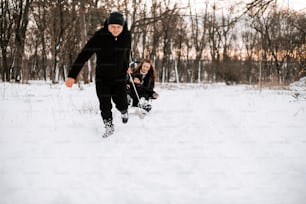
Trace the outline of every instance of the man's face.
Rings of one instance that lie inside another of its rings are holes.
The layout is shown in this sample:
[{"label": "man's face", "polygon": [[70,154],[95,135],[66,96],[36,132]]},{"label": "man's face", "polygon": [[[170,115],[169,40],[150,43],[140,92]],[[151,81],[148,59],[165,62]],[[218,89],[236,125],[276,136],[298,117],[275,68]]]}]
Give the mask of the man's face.
[{"label": "man's face", "polygon": [[108,27],[108,29],[114,37],[116,37],[120,35],[120,34],[123,30],[123,26],[118,24],[109,24]]}]

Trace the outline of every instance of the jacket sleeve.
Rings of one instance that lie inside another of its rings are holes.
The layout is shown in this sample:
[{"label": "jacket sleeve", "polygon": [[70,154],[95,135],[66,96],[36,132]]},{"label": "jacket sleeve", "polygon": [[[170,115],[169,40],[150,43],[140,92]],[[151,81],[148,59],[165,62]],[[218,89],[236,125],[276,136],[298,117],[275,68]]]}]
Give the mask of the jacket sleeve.
[{"label": "jacket sleeve", "polygon": [[130,32],[128,32],[127,41],[128,39],[128,44],[127,49],[128,47],[128,52],[126,53],[127,65],[127,69],[129,67],[131,54],[131,36]]},{"label": "jacket sleeve", "polygon": [[76,79],[79,73],[84,65],[89,59],[96,51],[97,47],[96,48],[97,34],[95,34],[85,45],[81,51],[78,55],[76,59],[72,65],[69,73],[68,76],[69,77]]}]

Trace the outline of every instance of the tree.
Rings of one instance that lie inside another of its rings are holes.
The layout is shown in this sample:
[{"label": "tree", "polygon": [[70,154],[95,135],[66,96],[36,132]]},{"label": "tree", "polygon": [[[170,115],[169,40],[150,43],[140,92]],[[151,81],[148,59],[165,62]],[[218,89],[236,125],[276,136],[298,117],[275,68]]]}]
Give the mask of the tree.
[{"label": "tree", "polygon": [[172,51],[174,60],[176,61],[175,66],[176,76],[177,74],[176,79],[177,82],[183,81],[187,81],[189,80],[184,80],[184,73],[186,73],[189,66],[186,68],[183,63],[185,58],[187,58],[187,53],[186,48],[189,40],[188,33],[188,28],[184,18],[179,16],[176,31],[176,35],[173,36],[174,40],[173,46],[174,50]]},{"label": "tree", "polygon": [[[37,34],[36,38],[40,41],[37,43],[39,43],[38,47],[40,47],[40,52],[41,60],[40,66],[37,68],[42,70],[44,80],[47,80],[47,50],[48,52],[47,45],[47,33],[46,35],[47,27],[47,14],[48,16],[47,10],[48,0],[42,0],[38,1],[34,1],[33,4],[32,14],[36,25],[37,27]],[[35,56],[38,57],[40,56]]]},{"label": "tree", "polygon": [[272,4],[274,0],[254,0],[248,3],[247,4],[245,13],[247,13],[251,16],[253,17],[255,16],[259,16]]},{"label": "tree", "polygon": [[256,73],[257,74],[255,67],[253,67],[253,59],[255,58],[256,52],[256,46],[258,43],[258,38],[257,33],[250,31],[245,30],[242,34],[242,40],[243,40],[246,52],[246,60],[245,62],[247,66],[245,67],[246,77],[249,83],[251,83],[256,80],[254,79],[257,78],[253,75]]},{"label": "tree", "polygon": [[52,54],[52,66],[50,70],[50,76],[52,83],[54,83],[58,82],[60,74],[64,78],[64,68],[61,53],[62,51],[66,35],[73,24],[72,22],[74,21],[73,17],[70,15],[71,11],[69,5],[66,1],[62,0],[58,0],[55,2],[51,2],[50,13],[52,17],[52,18],[48,19],[49,21],[48,28],[49,34],[51,37],[51,50],[50,50]]},{"label": "tree", "polygon": [[13,12],[12,5],[9,0],[1,0],[0,3],[1,14],[0,17],[0,31],[1,29],[0,36],[0,42],[2,57],[2,68],[1,73],[3,82],[4,81],[10,81],[11,76],[10,75],[10,71],[11,63],[9,63],[8,55],[9,53],[8,52],[9,46],[12,40],[11,35],[13,32]]},{"label": "tree", "polygon": [[196,53],[194,66],[191,66],[192,69],[188,68],[191,70],[187,73],[195,73],[197,69],[198,77],[198,82],[200,82],[201,72],[201,60],[204,48],[206,47],[208,41],[207,41],[206,37],[208,29],[207,30],[208,22],[208,3],[206,3],[206,5],[205,12],[203,16],[199,16],[196,12],[193,16],[191,6],[189,6],[190,8],[191,32],[191,39]]},{"label": "tree", "polygon": [[32,3],[32,0],[24,0],[26,1],[20,0],[15,0],[17,1],[13,1],[12,5],[14,9],[14,15],[13,13],[14,18],[15,40],[15,53],[16,53],[15,57],[14,68],[14,78],[16,82],[20,82],[22,78],[21,73],[22,68],[23,60],[25,45],[25,41],[28,23],[29,21],[29,17],[30,7]]},{"label": "tree", "polygon": [[214,10],[210,13],[208,13],[208,22],[207,26],[208,32],[208,36],[210,52],[211,60],[212,71],[211,77],[211,81],[215,81],[216,79],[218,80],[217,68],[220,63],[220,59],[221,39],[221,34],[220,27],[217,20],[216,13],[216,5],[214,4],[212,9]]}]

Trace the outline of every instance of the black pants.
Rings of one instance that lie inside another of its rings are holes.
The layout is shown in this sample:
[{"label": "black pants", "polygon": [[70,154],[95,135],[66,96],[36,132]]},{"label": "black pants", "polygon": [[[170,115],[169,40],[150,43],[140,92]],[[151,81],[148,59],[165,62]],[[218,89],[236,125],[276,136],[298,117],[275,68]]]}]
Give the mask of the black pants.
[{"label": "black pants", "polygon": [[[146,100],[150,100],[148,99],[152,98],[152,96],[154,92],[154,91],[148,88],[146,88],[140,85],[137,85],[135,86],[139,97],[140,98],[144,97]],[[131,106],[136,106],[137,108],[137,106],[139,102],[139,101],[135,92],[134,88],[132,87],[131,86],[128,92],[130,96],[131,96],[133,100],[133,105]]]},{"label": "black pants", "polygon": [[113,101],[117,109],[121,112],[125,112],[128,108],[127,99],[126,82],[124,81],[114,81],[110,82],[106,81],[99,81],[97,82],[96,83],[96,92],[99,100],[100,106],[101,115],[104,121],[105,120],[112,120],[112,101]]}]

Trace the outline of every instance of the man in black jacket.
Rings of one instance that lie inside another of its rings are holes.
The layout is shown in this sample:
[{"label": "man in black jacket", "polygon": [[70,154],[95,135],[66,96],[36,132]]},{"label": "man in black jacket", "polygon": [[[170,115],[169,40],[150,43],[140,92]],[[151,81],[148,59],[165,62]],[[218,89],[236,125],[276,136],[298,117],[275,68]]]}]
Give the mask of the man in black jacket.
[{"label": "man in black jacket", "polygon": [[113,133],[114,129],[112,113],[112,106],[111,99],[115,103],[116,107],[121,113],[122,122],[127,123],[128,119],[128,115],[127,111],[128,107],[127,101],[126,80],[127,70],[129,66],[129,59],[131,47],[131,35],[127,28],[127,24],[123,16],[120,12],[112,12],[104,23],[104,27],[96,32],[92,38],[88,41],[77,57],[71,68],[66,81],[66,86],[70,88],[74,84],[78,74],[88,59],[95,53],[96,55],[96,75],[95,79],[96,85],[96,92],[99,100],[102,119],[105,125],[105,132],[103,137],[107,137]]}]

